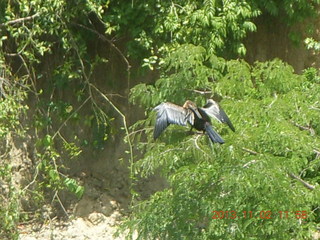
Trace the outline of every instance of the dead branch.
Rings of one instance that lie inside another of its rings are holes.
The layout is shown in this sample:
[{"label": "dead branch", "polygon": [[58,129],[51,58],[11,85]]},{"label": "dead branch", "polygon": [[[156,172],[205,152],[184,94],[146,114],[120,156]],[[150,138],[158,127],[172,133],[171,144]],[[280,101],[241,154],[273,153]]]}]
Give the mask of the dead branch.
[{"label": "dead branch", "polygon": [[212,91],[204,90],[189,89],[186,89],[186,90],[201,94],[202,95],[208,94],[212,94]]},{"label": "dead branch", "polygon": [[274,99],[268,106],[268,108],[271,108],[272,106],[276,101],[278,97],[276,93],[274,93]]},{"label": "dead branch", "polygon": [[315,107],[311,106],[309,109],[320,111],[320,108]]},{"label": "dead branch", "polygon": [[242,150],[249,153],[253,155],[258,155],[259,153],[249,149],[243,147]]},{"label": "dead branch", "polygon": [[141,129],[134,131],[133,131],[130,133],[129,133],[128,137],[137,133],[145,131],[152,129],[154,128],[152,127],[148,127]]},{"label": "dead branch", "polygon": [[[129,134],[126,117],[114,104],[104,93],[99,90],[96,86],[89,82],[88,85],[89,83],[90,88],[92,87],[105,101],[109,103],[112,107],[121,117],[123,122],[123,126],[126,134],[126,139],[128,143],[129,147],[130,161],[131,167],[133,163],[133,146],[130,139]],[[133,170],[134,169],[130,168],[132,176],[133,176]]]},{"label": "dead branch", "polygon": [[89,96],[74,112],[63,122],[55,133],[52,138],[53,140],[56,136],[56,135],[60,133],[60,131],[66,124],[74,115],[76,113],[84,106],[91,97]]},{"label": "dead branch", "polygon": [[320,151],[316,149],[313,149],[313,152],[316,153],[316,158],[319,158],[320,156]]},{"label": "dead branch", "polygon": [[294,179],[298,180],[300,182],[307,188],[311,190],[314,190],[315,188],[315,186],[310,184],[299,177],[293,174],[294,173],[289,173],[289,176]]},{"label": "dead branch", "polygon": [[209,156],[205,151],[200,148],[197,142],[199,138],[201,135],[198,135],[198,137],[197,135],[195,139],[194,137],[194,142],[197,149],[198,149],[206,155]]},{"label": "dead branch", "polygon": [[314,135],[315,134],[315,130],[310,126],[303,126],[299,124],[292,121],[291,122],[292,124],[297,127],[301,130],[305,130],[310,132],[311,135]]},{"label": "dead branch", "polygon": [[259,160],[252,160],[243,165],[243,168],[247,168],[251,165],[257,162]]},{"label": "dead branch", "polygon": [[81,24],[75,23],[73,23],[73,24],[78,26],[91,32],[95,34],[101,39],[104,41],[108,42],[118,53],[122,58],[126,64],[128,73],[131,67],[131,66],[128,60],[118,47],[110,40],[102,34],[97,31],[86,26]]},{"label": "dead branch", "polygon": [[34,184],[38,176],[39,170],[38,168],[40,164],[38,164],[35,168],[35,173],[32,181],[27,185],[23,188],[23,191],[27,190],[30,186]]},{"label": "dead branch", "polygon": [[[314,190],[315,188],[315,186],[310,184],[299,177],[295,175],[292,173],[288,173],[290,177],[297,180],[302,183],[305,187],[311,190]],[[243,148],[241,149],[249,153],[254,155],[258,155],[259,153],[252,150],[245,148]],[[257,162],[257,160],[252,160],[242,166],[245,168],[246,168],[250,165]],[[314,152],[319,153],[318,151],[314,149]]]},{"label": "dead branch", "polygon": [[118,93],[109,93],[105,95],[112,97],[114,97],[112,96],[123,98],[125,99],[128,98]]},{"label": "dead branch", "polygon": [[55,198],[56,198],[60,205],[67,218],[69,218],[69,215],[66,210],[58,194],[58,191],[55,191],[52,201],[53,202]]}]

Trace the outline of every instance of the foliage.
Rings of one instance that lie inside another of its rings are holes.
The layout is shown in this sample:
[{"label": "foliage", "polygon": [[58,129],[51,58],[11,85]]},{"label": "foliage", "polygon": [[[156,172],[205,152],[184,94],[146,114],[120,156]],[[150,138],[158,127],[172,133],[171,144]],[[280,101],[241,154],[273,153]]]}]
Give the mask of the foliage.
[{"label": "foliage", "polygon": [[[77,1],[51,0],[47,1],[40,0],[0,1],[0,31],[1,35],[0,44],[0,62],[1,86],[0,117],[1,121],[0,132],[0,140],[5,142],[8,135],[18,135],[29,145],[33,165],[30,173],[32,177],[26,186],[15,186],[11,183],[16,181],[13,176],[13,159],[8,155],[1,156],[0,170],[7,169],[1,177],[10,187],[8,194],[1,194],[4,203],[0,210],[1,227],[0,238],[17,239],[17,224],[23,220],[20,203],[22,197],[28,199],[34,211],[34,216],[43,216],[38,214],[44,204],[57,202],[62,205],[59,195],[62,190],[68,190],[74,193],[79,199],[85,190],[76,180],[68,176],[68,167],[81,153],[85,147],[92,146],[99,150],[110,132],[112,119],[107,113],[106,109],[100,106],[92,89],[91,77],[96,68],[108,61],[103,56],[95,55],[87,49],[91,41],[98,38],[98,32],[92,31],[93,27],[90,24],[90,17],[101,19],[101,14],[109,6],[103,1]],[[78,130],[85,126],[95,129],[91,135],[80,134]],[[91,105],[90,109],[81,117],[84,105]],[[11,146],[5,145],[3,152],[8,152]]]},{"label": "foliage", "polygon": [[[319,189],[311,191],[288,176],[292,173],[317,186],[319,182],[319,174],[320,160],[317,154],[319,143],[319,97],[320,87],[314,69],[307,69],[303,75],[294,74],[292,67],[277,59],[270,62],[257,62],[252,66],[241,60],[215,61],[217,68],[212,67],[211,57],[203,48],[187,45],[183,51],[173,54],[181,54],[180,58],[188,61],[172,61],[167,59],[169,70],[165,78],[161,78],[153,85],[140,84],[132,89],[132,99],[147,107],[151,107],[162,101],[170,101],[180,104],[186,99],[195,99],[199,105],[203,104],[204,97],[187,89],[204,89],[223,98],[221,104],[230,117],[236,128],[236,133],[232,133],[224,126],[213,124],[227,142],[223,145],[211,145],[206,136],[194,135],[188,136],[181,127],[170,126],[159,140],[153,141],[150,125],[155,114],[151,114],[147,120],[136,124],[134,130],[145,128],[147,141],[143,142],[141,137],[137,136],[140,142],[140,147],[145,153],[144,157],[135,163],[136,172],[148,177],[159,169],[168,181],[169,187],[134,206],[131,219],[124,225],[139,233],[139,239],[265,239],[271,236],[276,239],[309,239],[319,216]],[[228,211],[228,218],[213,211]],[[237,219],[230,219],[231,213],[236,214]],[[288,217],[281,213],[288,211]],[[302,211],[308,215],[302,217]],[[271,214],[270,220],[266,213]]]},{"label": "foliage", "polygon": [[[229,60],[246,55],[246,50],[242,42],[248,33],[256,30],[254,18],[266,13],[295,22],[313,14],[317,0],[255,1],[217,0],[195,1],[170,1],[150,0],[146,1],[58,0],[5,0],[0,2],[0,71],[5,73],[5,82],[0,79],[1,96],[6,98],[0,102],[0,139],[4,140],[12,131],[22,137],[33,136],[34,145],[33,174],[31,182],[19,193],[13,190],[5,198],[12,204],[5,211],[2,207],[0,217],[6,225],[0,228],[11,236],[16,237],[14,228],[20,219],[19,208],[20,194],[30,194],[38,207],[47,202],[60,202],[59,192],[68,189],[80,198],[84,190],[68,173],[68,165],[87,149],[100,150],[111,136],[119,133],[113,126],[114,112],[120,115],[127,135],[126,118],[99,87],[109,88],[112,93],[131,86],[131,59],[150,69],[158,69],[161,75],[155,85],[139,84],[132,89],[131,100],[149,109],[162,101],[172,101],[182,104],[187,95],[199,104],[204,104],[204,98],[199,92],[214,94],[223,98],[222,104],[240,130],[239,134],[230,135],[223,126],[218,127],[228,144],[210,147],[204,137],[186,137],[181,130],[166,133],[162,143],[155,144],[149,139],[150,127],[146,130],[147,141],[139,143],[147,155],[134,166],[143,175],[148,175],[161,168],[171,185],[169,189],[158,193],[148,201],[140,204],[146,208],[135,212],[140,224],[141,236],[203,237],[241,235],[236,231],[222,231],[225,221],[200,223],[201,218],[206,219],[213,207],[223,209],[228,203],[233,202],[229,207],[254,211],[261,210],[268,201],[256,196],[260,191],[265,193],[269,182],[274,194],[283,189],[281,205],[289,209],[305,207],[309,212],[315,200],[316,190],[295,202],[295,196],[306,192],[286,177],[287,170],[297,174],[303,169],[301,176],[315,185],[318,181],[318,160],[313,154],[318,140],[317,105],[317,89],[319,76],[310,68],[303,76],[294,75],[291,67],[278,60],[251,66],[240,60]],[[268,232],[256,232],[262,236],[271,232],[282,236],[273,226],[279,224],[289,230],[281,234],[304,234],[304,230],[294,229],[294,221],[279,221],[271,223]],[[12,181],[12,167],[1,161],[0,169],[6,182]],[[247,228],[249,233],[256,230],[257,222],[249,222],[238,224]],[[125,70],[121,78],[116,78],[107,70],[115,68]],[[108,72],[105,81],[97,81],[96,74]],[[151,117],[145,121],[137,122],[136,127],[150,125]],[[270,194],[270,209],[275,209],[275,196]],[[312,217],[307,224],[301,224],[301,228],[308,229],[312,224]],[[254,157],[241,148],[248,148],[257,153]],[[127,138],[131,161],[132,161],[131,139]],[[210,195],[206,190],[211,183],[215,186]],[[242,167],[252,160],[256,161],[248,169]],[[205,227],[199,232],[193,231],[197,225]],[[213,151],[220,161],[213,161],[211,157]],[[112,63],[114,53],[120,59]],[[85,128],[90,128],[90,134],[81,131]],[[187,174],[195,176],[189,179],[182,178]],[[154,214],[158,209],[164,215]],[[251,198],[253,206],[246,204]],[[274,179],[281,179],[278,186]],[[230,188],[239,189],[229,193]],[[142,72],[140,67],[134,74]],[[242,193],[249,190],[247,197]],[[301,139],[307,144],[299,144]],[[163,209],[158,203],[168,207]],[[190,189],[190,194],[183,189]]]},{"label": "foliage", "polygon": [[316,41],[312,38],[306,38],[305,41],[305,43],[308,49],[312,49],[316,51],[317,52],[319,52],[320,50],[320,42]]},{"label": "foliage", "polygon": [[[108,1],[102,1],[28,0],[21,1],[2,1],[0,5],[1,13],[0,17],[1,47],[0,55],[2,66],[14,77],[23,80],[22,90],[34,104],[28,114],[32,115],[33,124],[21,128],[30,130],[36,139],[35,152],[35,174],[32,183],[27,189],[42,201],[49,188],[52,193],[49,200],[56,200],[60,190],[67,188],[80,196],[84,190],[66,175],[68,159],[75,158],[81,153],[83,147],[89,146],[100,149],[113,131],[111,125],[113,119],[101,105],[97,96],[103,93],[95,86],[94,76],[98,70],[107,66],[109,56],[94,48],[93,42],[106,43],[115,50],[127,65],[127,70],[131,68],[125,55],[134,56],[140,61],[144,56],[155,59],[149,66],[157,62],[156,53],[167,54],[167,50],[176,48],[180,42],[189,41],[194,44],[204,44],[212,52],[233,52],[244,53],[244,47],[238,42],[245,36],[247,31],[255,31],[255,26],[248,19],[258,15],[259,11],[251,8],[247,2],[243,2],[236,12],[235,7],[236,2],[207,1],[203,4],[199,1],[194,3],[181,1],[172,3],[155,0],[144,3]],[[123,54],[110,39],[117,39],[125,37],[135,40],[127,43],[128,54]],[[77,131],[82,125],[93,128],[92,136],[81,136]],[[89,103],[91,104],[90,112],[84,119],[80,117],[83,106]],[[202,34],[214,30],[207,38],[194,38],[193,29]],[[61,129],[68,129],[68,137],[64,136]],[[124,84],[118,81],[116,86],[120,89]],[[64,128],[72,125],[72,128]]]},{"label": "foliage", "polygon": [[292,24],[303,21],[307,18],[317,15],[317,7],[320,2],[319,0],[311,0],[313,1],[304,0],[290,1],[292,0],[279,1],[273,0],[269,1],[257,0],[258,1],[253,1],[256,6],[264,12],[274,16],[280,17],[284,21],[289,24]]}]

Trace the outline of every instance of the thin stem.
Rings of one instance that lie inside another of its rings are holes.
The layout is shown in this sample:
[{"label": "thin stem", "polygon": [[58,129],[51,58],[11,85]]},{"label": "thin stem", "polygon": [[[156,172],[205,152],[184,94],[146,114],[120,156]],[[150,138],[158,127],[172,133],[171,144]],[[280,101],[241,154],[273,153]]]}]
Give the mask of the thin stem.
[{"label": "thin stem", "polygon": [[23,22],[32,20],[40,15],[39,11],[38,13],[34,14],[34,15],[22,18],[20,18],[8,21],[9,22],[2,23],[1,22],[0,27],[7,26],[5,25],[10,25],[18,23],[22,23]]},{"label": "thin stem", "polygon": [[133,171],[133,149],[131,141],[129,136],[130,136],[125,115],[120,111],[106,95],[99,90],[96,86],[91,83],[89,83],[92,88],[94,89],[101,95],[103,99],[109,103],[116,111],[121,117],[123,121],[123,125],[125,130],[126,136],[127,141],[128,141],[130,156],[130,174],[132,178],[134,174]]}]

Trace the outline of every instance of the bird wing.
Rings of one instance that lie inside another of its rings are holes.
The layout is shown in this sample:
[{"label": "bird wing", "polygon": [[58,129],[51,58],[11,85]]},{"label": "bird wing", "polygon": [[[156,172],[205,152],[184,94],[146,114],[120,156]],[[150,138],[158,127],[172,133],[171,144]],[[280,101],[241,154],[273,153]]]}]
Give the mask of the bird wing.
[{"label": "bird wing", "polygon": [[229,118],[225,112],[214,100],[210,99],[209,99],[204,107],[200,109],[204,111],[207,115],[216,119],[222,123],[226,123],[230,128],[233,131],[235,131],[235,129]]},{"label": "bird wing", "polygon": [[194,115],[192,111],[179,106],[172,103],[166,102],[167,103],[162,103],[154,108],[155,111],[157,111],[157,116],[154,131],[154,139],[158,138],[163,131],[171,124],[175,124],[183,126],[186,126],[187,123],[193,125],[194,121]]}]

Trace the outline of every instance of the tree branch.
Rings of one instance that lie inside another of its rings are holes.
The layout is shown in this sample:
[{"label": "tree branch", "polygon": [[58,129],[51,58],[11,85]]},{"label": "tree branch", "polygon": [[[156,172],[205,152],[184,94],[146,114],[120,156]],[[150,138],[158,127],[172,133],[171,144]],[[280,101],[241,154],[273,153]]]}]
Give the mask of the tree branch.
[{"label": "tree branch", "polygon": [[22,18],[20,18],[8,21],[9,22],[1,23],[0,26],[1,27],[8,25],[12,25],[14,24],[23,22],[32,20],[40,15],[39,11],[38,13],[34,14],[34,15]]},{"label": "tree branch", "polygon": [[294,179],[298,180],[300,182],[307,188],[311,190],[314,190],[315,188],[315,186],[310,184],[299,177],[293,174],[294,173],[289,173],[289,176]]},{"label": "tree branch", "polygon": [[303,126],[293,121],[291,121],[292,124],[297,127],[301,130],[304,130],[309,131],[312,136],[315,134],[315,131],[312,127],[308,126]]},{"label": "tree branch", "polygon": [[316,153],[316,158],[319,158],[320,156],[320,151],[316,149],[313,149],[313,152]]},{"label": "tree branch", "polygon": [[95,34],[101,39],[104,41],[108,42],[119,54],[122,58],[126,64],[127,66],[128,73],[131,67],[131,66],[128,60],[118,47],[110,40],[107,38],[102,34],[97,31],[86,26],[81,24],[75,23],[73,23],[73,24],[85,29]]},{"label": "tree branch", "polygon": [[274,99],[268,106],[270,109],[272,106],[276,101],[278,97],[276,93],[274,93]]},{"label": "tree branch", "polygon": [[[314,190],[315,188],[315,186],[310,184],[299,177],[295,175],[292,173],[288,173],[290,177],[297,180],[302,183],[305,187],[311,190]],[[241,149],[253,155],[259,155],[259,153],[252,150],[245,148],[243,148]],[[250,165],[258,161],[256,160],[252,160],[242,166],[245,168],[246,168]],[[319,152],[318,151],[314,149],[314,151],[318,156]]]},{"label": "tree branch", "polygon": [[123,126],[126,134],[126,138],[128,142],[129,148],[130,159],[131,171],[131,177],[133,177],[133,171],[132,167],[133,163],[133,147],[129,136],[129,132],[127,124],[126,116],[117,108],[109,98],[94,85],[92,83],[88,83],[90,87],[91,87],[99,94],[100,94],[103,99],[110,104],[115,111],[121,116],[123,122]]},{"label": "tree branch", "polygon": [[212,91],[206,90],[202,90],[190,89],[186,89],[186,90],[201,94],[202,95],[208,94],[212,94]]},{"label": "tree branch", "polygon": [[243,168],[247,168],[252,164],[256,163],[258,160],[254,160],[256,159],[252,160],[243,165]]},{"label": "tree branch", "polygon": [[53,140],[56,136],[65,125],[66,127],[66,124],[74,115],[76,113],[84,106],[91,97],[90,95],[75,111],[71,114],[69,116],[60,126],[56,132],[54,134],[52,138]]},{"label": "tree branch", "polygon": [[253,155],[258,155],[259,153],[249,149],[243,147],[242,150],[249,153]]}]

